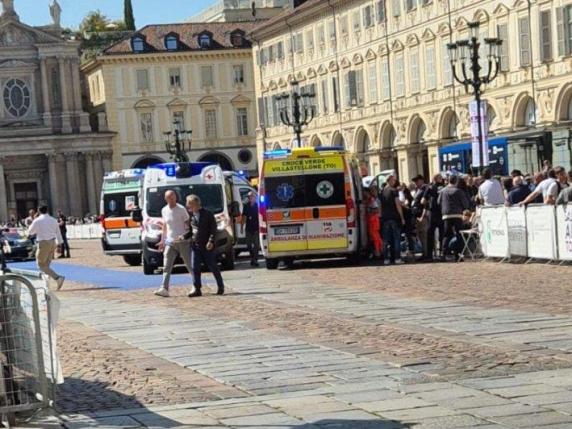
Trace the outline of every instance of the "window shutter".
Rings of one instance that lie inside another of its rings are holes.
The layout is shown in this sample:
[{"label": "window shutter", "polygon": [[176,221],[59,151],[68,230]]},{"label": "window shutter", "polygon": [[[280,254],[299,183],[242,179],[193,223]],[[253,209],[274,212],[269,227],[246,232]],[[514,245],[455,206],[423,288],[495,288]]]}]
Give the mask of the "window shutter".
[{"label": "window shutter", "polygon": [[564,56],[566,51],[565,46],[565,40],[564,17],[564,7],[560,7],[556,9],[557,25],[557,38],[558,52],[558,56]]},{"label": "window shutter", "polygon": [[519,39],[520,47],[519,45],[520,57],[520,66],[529,66],[531,62],[530,53],[529,21],[528,17],[524,17],[518,19],[519,31]]},{"label": "window shutter", "polygon": [[552,60],[552,50],[551,17],[551,13],[548,9],[547,11],[542,11],[540,17],[540,45],[541,61],[548,61]]},{"label": "window shutter", "polygon": [[345,106],[350,108],[351,104],[351,99],[350,80],[350,76],[351,72],[349,72],[344,75],[344,86]]},{"label": "window shutter", "polygon": [[334,108],[334,112],[338,112],[340,108],[339,100],[338,83],[338,78],[333,76],[332,81],[333,96]]},{"label": "window shutter", "polygon": [[400,4],[400,0],[392,0],[392,13],[394,17],[398,17],[401,15]]},{"label": "window shutter", "polygon": [[264,100],[261,96],[257,101],[258,113],[258,119],[260,127],[264,128],[266,124],[265,121],[265,117],[264,110],[265,112],[264,105]]},{"label": "window shutter", "polygon": [[377,22],[380,23],[385,22],[385,0],[381,0],[376,3],[377,12]]},{"label": "window shutter", "polygon": [[328,93],[328,83],[327,79],[325,79],[321,81],[321,85],[322,105],[322,112],[326,114],[329,112],[329,103],[328,98],[329,100]]},{"label": "window shutter", "polygon": [[509,45],[508,28],[508,24],[501,24],[497,26],[497,34],[499,39],[503,41],[500,49],[501,71],[508,71],[510,68]]},{"label": "window shutter", "polygon": [[358,101],[357,96],[357,83],[356,72],[354,71],[350,71],[349,75],[350,95],[350,102],[351,106],[355,106],[356,105]]},{"label": "window shutter", "polygon": [[364,102],[364,89],[363,74],[363,70],[359,70],[354,72],[355,73],[356,101],[358,106],[363,106]]}]

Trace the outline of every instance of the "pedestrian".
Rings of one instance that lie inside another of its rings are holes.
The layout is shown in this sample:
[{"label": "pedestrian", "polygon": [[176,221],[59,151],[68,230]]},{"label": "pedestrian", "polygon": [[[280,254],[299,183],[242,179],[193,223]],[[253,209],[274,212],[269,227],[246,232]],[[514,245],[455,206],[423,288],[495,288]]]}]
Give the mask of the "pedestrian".
[{"label": "pedestrian", "polygon": [[70,258],[70,248],[67,236],[67,217],[63,214],[61,210],[58,210],[57,214],[57,218],[60,230],[62,237],[62,244],[58,247],[60,247],[59,258]]},{"label": "pedestrian", "polygon": [[478,199],[480,203],[486,206],[497,205],[505,205],[505,198],[504,193],[502,187],[500,183],[497,179],[493,178],[492,171],[488,168],[486,168],[483,173],[483,177],[484,181],[479,187]]},{"label": "pedestrian", "polygon": [[569,186],[563,189],[562,190],[559,195],[556,201],[556,204],[560,205],[561,204],[565,204],[572,203],[572,171],[571,169],[568,173],[568,178]]},{"label": "pedestrian", "polygon": [[36,211],[34,209],[30,209],[28,213],[28,217],[24,219],[24,226],[28,229],[30,227],[37,215]]},{"label": "pedestrian", "polygon": [[526,199],[530,195],[531,191],[529,187],[524,183],[522,176],[516,176],[512,179],[513,183],[513,186],[510,192],[508,193],[507,202],[508,205],[517,205]]},{"label": "pedestrian", "polygon": [[428,253],[427,248],[428,241],[427,237],[429,225],[429,221],[428,216],[423,217],[424,209],[422,200],[428,186],[424,182],[424,177],[420,175],[412,178],[412,182],[415,186],[414,192],[412,192],[413,198],[411,209],[411,213],[415,221],[415,229],[417,233],[417,236],[421,245],[423,256],[424,256]]},{"label": "pedestrian", "polygon": [[258,204],[256,200],[256,194],[252,191],[248,193],[248,201],[244,204],[243,209],[241,223],[241,232],[245,234],[247,248],[250,255],[250,264],[253,268],[259,266],[258,260],[260,247],[259,230],[259,225]]},{"label": "pedestrian", "polygon": [[436,174],[431,185],[427,187],[422,199],[422,202],[424,209],[421,219],[428,218],[427,245],[427,251],[423,256],[423,260],[431,262],[433,260],[436,240],[435,234],[438,233],[439,239],[440,241],[443,236],[443,223],[441,211],[438,201],[439,192],[444,187],[444,181],[441,174]]},{"label": "pedestrian", "polygon": [[364,197],[366,205],[366,212],[368,237],[373,253],[374,259],[380,259],[381,257],[382,244],[380,232],[380,208],[377,193],[377,187],[374,185],[365,190]]},{"label": "pedestrian", "polygon": [[53,259],[56,246],[62,244],[62,238],[58,222],[56,219],[48,214],[48,208],[46,205],[39,207],[39,216],[34,219],[27,233],[34,236],[37,244],[36,259],[38,267],[46,281],[50,278],[56,281],[58,291],[62,288],[65,278],[51,269],[50,265]]},{"label": "pedestrian", "polygon": [[442,239],[442,248],[443,254],[442,258],[448,258],[454,253],[455,261],[458,257],[459,251],[458,247],[453,249],[450,245],[451,240],[456,236],[456,243],[461,243],[460,231],[463,229],[463,213],[470,208],[470,202],[466,193],[457,187],[459,176],[451,176],[449,179],[449,184],[439,193],[438,202],[441,207],[442,216],[444,224],[444,235]]},{"label": "pedestrian", "polygon": [[217,229],[216,219],[212,213],[201,206],[201,201],[199,197],[195,195],[191,195],[187,197],[186,204],[187,209],[192,213],[191,217],[193,262],[194,278],[194,289],[189,295],[189,297],[197,297],[202,295],[201,271],[203,263],[209,269],[215,278],[218,287],[217,294],[224,295],[224,285],[221,273],[216,260],[215,242]]},{"label": "pedestrian", "polygon": [[[541,203],[548,204],[554,199],[554,202],[558,196],[558,187],[553,187],[552,185],[557,183],[557,177],[555,169],[550,169],[546,174],[546,178],[537,185],[534,190],[524,201],[520,202],[520,205],[526,205],[534,202],[535,204],[538,200],[538,198],[542,198]],[[553,194],[555,191],[556,195]]]},{"label": "pedestrian", "polygon": [[163,277],[161,286],[153,293],[158,296],[165,297],[170,297],[170,279],[175,260],[180,256],[184,263],[189,273],[193,276],[193,272],[191,250],[188,234],[190,230],[189,223],[190,217],[188,211],[181,205],[177,201],[177,194],[172,190],[168,190],[165,194],[165,200],[167,204],[163,208],[161,212],[163,225],[161,239],[158,245],[158,250],[163,253]]},{"label": "pedestrian", "polygon": [[405,236],[407,251],[406,256],[411,259],[414,259],[415,255],[417,240],[416,242],[415,218],[412,213],[413,196],[412,196],[411,192],[405,183],[402,184],[399,191],[399,198],[402,204],[402,206],[405,222],[403,230]]},{"label": "pedestrian", "polygon": [[392,260],[397,264],[403,264],[401,257],[401,231],[405,224],[404,216],[401,202],[399,198],[399,194],[396,188],[397,180],[395,176],[389,175],[386,181],[386,185],[382,191],[381,200],[381,221],[383,234],[384,248],[384,265],[390,265]]},{"label": "pedestrian", "polygon": [[562,190],[569,187],[568,182],[568,176],[564,168],[560,166],[556,166],[554,170],[556,178],[556,182],[549,187],[547,197],[545,203],[553,205],[556,204],[556,201]]}]

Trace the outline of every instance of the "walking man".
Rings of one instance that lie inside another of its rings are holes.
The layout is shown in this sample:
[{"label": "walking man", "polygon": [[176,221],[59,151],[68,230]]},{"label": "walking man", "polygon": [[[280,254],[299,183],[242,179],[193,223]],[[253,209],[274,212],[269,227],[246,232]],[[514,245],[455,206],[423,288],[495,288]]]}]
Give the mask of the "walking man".
[{"label": "walking man", "polygon": [[36,258],[38,267],[42,274],[56,281],[58,291],[62,288],[65,278],[53,271],[50,267],[57,245],[62,244],[62,238],[58,222],[55,218],[49,215],[47,206],[41,206],[39,209],[39,215],[32,223],[27,234],[36,236],[37,247]]},{"label": "walking man", "polygon": [[191,222],[192,234],[193,268],[194,276],[194,289],[189,295],[189,297],[197,297],[202,295],[201,270],[203,264],[206,265],[216,279],[218,289],[217,294],[224,295],[224,285],[221,273],[217,263],[215,249],[215,241],[217,226],[214,214],[202,207],[200,198],[195,195],[189,195],[186,201],[186,207],[192,214]]},{"label": "walking man", "polygon": [[460,232],[463,228],[463,211],[470,209],[470,202],[466,193],[457,187],[459,177],[454,175],[449,178],[449,183],[439,194],[438,199],[438,203],[441,207],[441,211],[444,224],[444,235],[442,238],[442,246],[443,258],[448,259],[453,252],[456,261],[460,248],[451,249],[451,240],[456,237],[457,248],[461,242]]},{"label": "walking man", "polygon": [[67,217],[63,214],[61,210],[58,210],[58,216],[57,218],[63,242],[60,246],[60,253],[59,258],[70,258],[70,249],[68,240],[67,235]]},{"label": "walking man", "polygon": [[384,248],[384,265],[390,265],[392,260],[398,265],[403,264],[401,257],[401,231],[405,224],[402,204],[399,198],[399,194],[396,188],[397,180],[395,176],[391,175],[387,179],[387,183],[382,192],[381,199],[381,216],[382,232]]},{"label": "walking man", "polygon": [[241,223],[241,232],[245,233],[247,247],[250,254],[251,261],[250,264],[253,267],[259,267],[258,259],[260,247],[259,232],[259,228],[258,205],[256,201],[256,194],[253,192],[248,192],[248,202],[244,204]]},{"label": "walking man", "polygon": [[169,297],[169,287],[172,270],[177,257],[181,257],[189,273],[193,276],[192,261],[190,243],[187,236],[189,229],[189,221],[190,217],[185,207],[177,203],[177,196],[174,191],[170,190],[165,193],[165,200],[167,204],[161,211],[163,224],[161,240],[158,246],[159,250],[163,252],[163,278],[161,287],[155,291],[155,295],[163,297]]}]

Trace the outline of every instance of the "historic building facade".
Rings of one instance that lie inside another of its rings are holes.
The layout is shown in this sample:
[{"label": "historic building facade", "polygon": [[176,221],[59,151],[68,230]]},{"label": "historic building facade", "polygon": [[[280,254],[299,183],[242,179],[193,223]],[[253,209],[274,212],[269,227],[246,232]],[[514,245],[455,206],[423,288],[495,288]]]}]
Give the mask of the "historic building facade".
[{"label": "historic building facade", "polygon": [[3,1],[3,13],[0,17],[0,85],[2,98],[0,102],[0,221],[27,216],[27,210],[47,203],[53,210],[62,209],[67,215],[82,216],[88,213],[97,214],[100,188],[104,170],[111,164],[111,133],[93,133],[89,125],[89,116],[82,109],[81,80],[79,66],[79,43],[62,39],[62,30],[59,24],[60,7],[55,1],[50,8],[54,23],[44,27],[31,27],[21,22],[12,1]]},{"label": "historic building facade", "polygon": [[100,129],[108,129],[118,133],[114,139],[114,169],[141,167],[170,160],[165,148],[165,133],[178,127],[182,130],[192,130],[192,144],[189,155],[192,160],[219,162],[225,169],[257,171],[255,134],[256,118],[252,48],[244,34],[252,30],[252,23],[213,23],[203,24],[186,23],[170,25],[152,25],[145,27],[128,38],[110,47],[93,61],[82,66],[87,79],[93,112],[98,113]]},{"label": "historic building facade", "polygon": [[[485,88],[490,134],[508,140],[508,161],[512,167],[532,172],[544,158],[570,168],[570,127],[572,123],[572,0],[547,0],[530,2],[519,0],[393,0],[308,0],[296,8],[258,26],[252,35],[257,62],[256,85],[260,124],[257,137],[259,152],[292,144],[292,131],[280,123],[276,97],[290,90],[290,82],[295,79],[303,90],[316,92],[317,117],[304,132],[304,145],[343,145],[358,155],[369,166],[370,174],[386,169],[396,169],[404,182],[419,173],[429,176],[444,167],[439,154],[445,146],[470,141],[470,121],[468,105],[473,96],[453,80],[447,44],[468,37],[468,22],[480,21],[480,39],[497,36],[504,41],[500,52],[502,69],[496,80]],[[483,48],[483,65],[488,54]]]},{"label": "historic building facade", "polygon": [[[200,23],[211,22],[233,22],[259,20],[265,20],[273,17],[280,13],[284,6],[288,5],[288,0],[216,0],[214,3],[189,19],[190,22],[196,22]],[[255,7],[255,15],[252,14],[252,8],[253,2]]]}]

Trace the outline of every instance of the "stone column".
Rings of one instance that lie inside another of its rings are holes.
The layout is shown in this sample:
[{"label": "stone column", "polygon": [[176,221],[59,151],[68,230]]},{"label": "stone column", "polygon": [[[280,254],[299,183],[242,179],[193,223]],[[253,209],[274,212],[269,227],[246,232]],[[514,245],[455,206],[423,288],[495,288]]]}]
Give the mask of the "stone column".
[{"label": "stone column", "polygon": [[103,169],[102,152],[98,152],[93,155],[94,161],[94,169],[95,185],[96,189],[101,189],[103,181],[104,167]]},{"label": "stone column", "polygon": [[81,81],[79,67],[79,60],[75,58],[70,60],[71,74],[73,78],[73,96],[75,112],[79,115],[82,111]]},{"label": "stone column", "polygon": [[79,217],[85,215],[82,212],[82,197],[79,182],[78,153],[66,153],[64,155],[66,163],[66,172],[69,206],[70,204],[70,215]]},{"label": "stone column", "polygon": [[68,74],[66,71],[67,67],[66,66],[67,59],[63,57],[58,57],[59,74],[60,82],[61,97],[62,111],[62,133],[71,133],[70,112],[69,100],[68,95],[68,88],[70,81]]},{"label": "stone column", "polygon": [[47,62],[47,58],[42,58],[40,62],[41,74],[41,81],[43,104],[43,120],[45,125],[51,128],[52,127],[51,108],[50,100],[49,83],[48,85],[49,80]]},{"label": "stone column", "polygon": [[64,209],[61,206],[61,197],[60,190],[58,185],[57,170],[57,156],[54,152],[46,155],[48,159],[48,173],[49,181],[50,199],[49,197],[52,213],[59,209]]},{"label": "stone column", "polygon": [[98,196],[99,194],[95,184],[96,182],[94,166],[94,157],[92,153],[85,153],[86,171],[87,197],[88,203],[88,207],[89,213],[94,215],[98,214],[97,203],[99,199]]},{"label": "stone column", "polygon": [[104,174],[108,172],[113,171],[112,162],[112,153],[110,152],[103,152],[102,156],[103,160],[103,170]]},{"label": "stone column", "polygon": [[7,221],[8,219],[8,211],[7,192],[5,179],[3,162],[4,158],[0,156],[0,222]]}]

